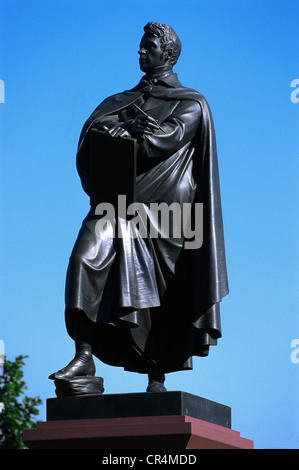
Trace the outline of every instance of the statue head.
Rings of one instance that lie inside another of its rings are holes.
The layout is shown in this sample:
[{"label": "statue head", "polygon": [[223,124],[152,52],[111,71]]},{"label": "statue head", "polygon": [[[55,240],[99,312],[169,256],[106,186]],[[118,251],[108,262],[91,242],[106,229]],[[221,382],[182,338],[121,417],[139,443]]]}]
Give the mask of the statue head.
[{"label": "statue head", "polygon": [[145,33],[141,40],[139,53],[140,57],[139,61],[141,70],[147,73],[153,72],[153,70],[161,67],[167,65],[171,67],[175,65],[179,57],[181,50],[181,42],[177,35],[171,27],[160,23],[148,22],[144,28]]}]

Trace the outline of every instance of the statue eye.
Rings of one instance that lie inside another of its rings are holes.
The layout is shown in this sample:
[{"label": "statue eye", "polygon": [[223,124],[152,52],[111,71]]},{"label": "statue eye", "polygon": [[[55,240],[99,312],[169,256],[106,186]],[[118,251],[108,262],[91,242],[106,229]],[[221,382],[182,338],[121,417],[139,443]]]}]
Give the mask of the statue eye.
[{"label": "statue eye", "polygon": [[145,42],[147,43],[143,44],[143,48],[146,50],[156,49],[157,47],[156,43],[152,42]]}]

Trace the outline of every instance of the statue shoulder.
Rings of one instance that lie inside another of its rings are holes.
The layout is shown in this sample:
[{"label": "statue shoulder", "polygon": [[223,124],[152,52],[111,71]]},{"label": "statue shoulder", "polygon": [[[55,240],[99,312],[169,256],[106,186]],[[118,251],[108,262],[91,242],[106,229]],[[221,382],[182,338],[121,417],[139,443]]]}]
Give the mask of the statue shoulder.
[{"label": "statue shoulder", "polygon": [[123,99],[126,92],[122,92],[120,93],[114,94],[107,97],[102,101],[100,103],[96,109],[98,110],[101,108],[108,107],[114,104],[114,103],[121,102]]},{"label": "statue shoulder", "polygon": [[203,94],[200,93],[196,90],[192,88],[188,87],[181,87],[175,90],[181,95],[181,99],[186,99],[196,101],[200,103],[207,103],[206,99]]}]

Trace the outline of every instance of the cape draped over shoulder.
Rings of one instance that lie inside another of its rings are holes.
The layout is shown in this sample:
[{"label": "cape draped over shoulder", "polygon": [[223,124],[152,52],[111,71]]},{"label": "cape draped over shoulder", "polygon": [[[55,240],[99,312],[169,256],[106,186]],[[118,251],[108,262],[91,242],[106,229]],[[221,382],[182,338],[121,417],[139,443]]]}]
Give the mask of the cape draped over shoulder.
[{"label": "cape draped over shoulder", "polygon": [[[150,97],[169,103],[176,101],[192,101],[200,104],[201,116],[196,133],[192,143],[192,152],[184,152],[184,147],[160,162],[139,179],[137,190],[138,201],[146,204],[155,198],[147,198],[150,188],[152,196],[156,189],[152,176],[155,169],[160,179],[167,182],[168,188],[179,188],[183,177],[190,169],[195,184],[189,192],[174,189],[175,198],[180,202],[190,199],[192,191],[193,208],[196,203],[201,203],[203,208],[203,243],[198,249],[184,249],[182,243],[174,257],[172,273],[164,279],[163,272],[165,261],[167,266],[169,252],[160,241],[153,241],[152,250],[158,287],[157,296],[162,301],[153,308],[145,303],[136,306],[123,303],[120,307],[132,307],[120,309],[118,317],[123,323],[113,322],[107,313],[92,320],[96,323],[95,331],[102,323],[111,324],[105,329],[105,336],[98,330],[98,337],[103,344],[98,349],[96,335],[93,346],[94,354],[109,364],[122,366],[127,369],[147,373],[149,363],[158,363],[165,372],[191,368],[193,355],[204,356],[208,354],[209,346],[217,344],[217,340],[221,335],[219,304],[228,291],[218,168],[217,152],[213,120],[208,104],[203,95],[192,89],[180,86],[174,87],[156,86],[146,94]],[[77,168],[84,191],[90,196],[90,143],[88,138],[90,129],[105,116],[119,112],[132,104],[144,93],[136,87],[134,89],[108,97],[95,110],[84,124],[79,140],[77,156]],[[122,358],[109,345],[113,339],[117,339],[119,347],[123,346]],[[171,191],[169,196],[165,193],[166,202],[171,203]]]}]

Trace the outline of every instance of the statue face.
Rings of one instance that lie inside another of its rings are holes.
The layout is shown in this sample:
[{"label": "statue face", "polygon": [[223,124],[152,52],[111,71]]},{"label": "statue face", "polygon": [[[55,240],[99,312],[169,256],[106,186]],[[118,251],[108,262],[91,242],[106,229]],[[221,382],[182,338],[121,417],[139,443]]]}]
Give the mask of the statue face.
[{"label": "statue face", "polygon": [[161,59],[164,54],[161,48],[161,39],[147,33],[145,33],[141,40],[140,47],[138,54],[140,55],[139,60],[140,68],[143,72],[148,73],[152,73],[156,69],[169,63],[170,64],[169,59],[161,60]]}]

